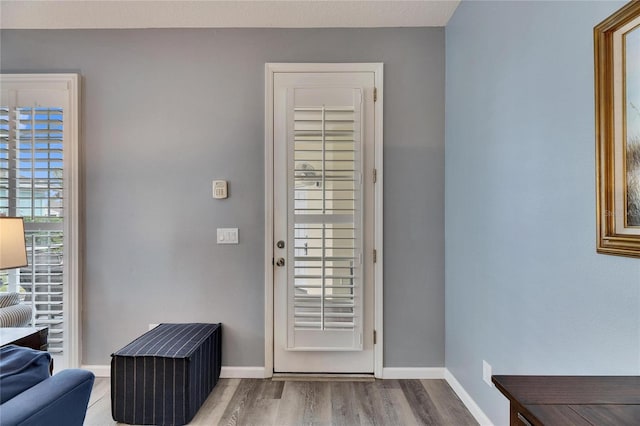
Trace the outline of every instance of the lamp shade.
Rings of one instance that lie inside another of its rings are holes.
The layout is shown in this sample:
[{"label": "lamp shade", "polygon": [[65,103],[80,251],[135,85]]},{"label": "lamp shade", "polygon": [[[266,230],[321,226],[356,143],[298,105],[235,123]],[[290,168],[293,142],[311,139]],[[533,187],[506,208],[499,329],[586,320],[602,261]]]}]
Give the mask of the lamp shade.
[{"label": "lamp shade", "polygon": [[0,217],[0,270],[27,266],[28,262],[27,260],[24,229],[23,217]]}]

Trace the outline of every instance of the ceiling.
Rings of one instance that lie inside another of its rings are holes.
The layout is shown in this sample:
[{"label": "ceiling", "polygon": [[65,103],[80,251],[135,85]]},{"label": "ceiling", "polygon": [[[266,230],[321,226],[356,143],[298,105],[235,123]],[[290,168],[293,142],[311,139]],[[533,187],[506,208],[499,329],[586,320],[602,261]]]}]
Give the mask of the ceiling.
[{"label": "ceiling", "polygon": [[328,1],[312,0],[158,0],[0,0],[0,29],[60,29],[83,28],[216,28],[264,27],[283,28],[359,27],[434,27],[445,26],[461,0],[332,0]]}]

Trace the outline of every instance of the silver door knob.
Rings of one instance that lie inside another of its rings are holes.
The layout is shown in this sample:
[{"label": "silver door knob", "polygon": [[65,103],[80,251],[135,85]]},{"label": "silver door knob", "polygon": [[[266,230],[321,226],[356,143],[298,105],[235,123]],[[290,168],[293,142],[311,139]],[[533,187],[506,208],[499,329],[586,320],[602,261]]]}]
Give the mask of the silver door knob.
[{"label": "silver door knob", "polygon": [[285,242],[283,240],[279,240],[281,241],[278,241],[276,245],[277,245],[277,247],[281,249],[285,247]]},{"label": "silver door knob", "polygon": [[280,267],[284,266],[285,265],[285,261],[284,258],[280,258],[276,261],[276,265]]}]

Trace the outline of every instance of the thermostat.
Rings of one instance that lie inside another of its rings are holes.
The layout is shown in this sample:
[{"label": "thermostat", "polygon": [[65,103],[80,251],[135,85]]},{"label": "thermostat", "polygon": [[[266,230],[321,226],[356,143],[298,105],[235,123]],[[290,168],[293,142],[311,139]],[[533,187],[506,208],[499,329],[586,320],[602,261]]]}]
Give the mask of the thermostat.
[{"label": "thermostat", "polygon": [[228,181],[222,180],[214,180],[213,183],[213,198],[216,199],[225,199],[228,197],[227,182]]}]

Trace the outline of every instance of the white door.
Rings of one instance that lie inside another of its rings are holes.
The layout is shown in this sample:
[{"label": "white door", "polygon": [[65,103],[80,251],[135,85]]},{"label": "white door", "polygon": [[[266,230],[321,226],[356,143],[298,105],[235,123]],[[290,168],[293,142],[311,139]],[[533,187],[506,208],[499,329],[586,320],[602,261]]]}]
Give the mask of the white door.
[{"label": "white door", "polygon": [[274,372],[325,373],[374,373],[373,331],[374,317],[374,279],[373,275],[374,205],[373,177],[374,157],[374,72],[308,72],[300,73],[276,72],[273,79],[274,143],[274,248]]},{"label": "white door", "polygon": [[48,327],[48,350],[53,356],[56,371],[80,366],[79,321],[78,311],[79,263],[78,176],[78,76],[65,74],[43,74],[35,75],[1,74],[0,79],[0,216],[19,216],[24,218],[28,265],[18,270],[0,271],[0,281],[7,282],[0,291],[19,292],[22,296],[22,302],[33,306],[31,325],[38,327]]}]

